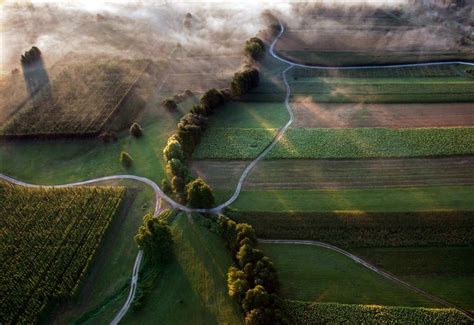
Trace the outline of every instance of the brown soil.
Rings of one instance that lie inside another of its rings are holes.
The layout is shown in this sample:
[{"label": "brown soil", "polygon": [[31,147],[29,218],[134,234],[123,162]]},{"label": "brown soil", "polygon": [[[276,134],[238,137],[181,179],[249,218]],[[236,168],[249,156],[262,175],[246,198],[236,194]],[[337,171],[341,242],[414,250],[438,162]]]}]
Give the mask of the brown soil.
[{"label": "brown soil", "polygon": [[345,128],[356,127],[377,127],[398,128],[421,127],[439,127],[474,126],[474,103],[450,103],[416,104],[336,104],[318,103],[312,102],[309,97],[302,97],[297,102],[292,105],[295,116],[293,127]]},{"label": "brown soil", "polygon": [[[399,159],[345,160],[287,160],[263,161],[252,171],[244,185],[245,189],[319,189],[342,188],[405,187],[453,185],[474,185],[474,157],[450,157],[448,158]],[[240,161],[196,161],[192,163],[193,171],[208,181],[212,187],[218,190],[233,190],[241,172],[248,162]]]}]

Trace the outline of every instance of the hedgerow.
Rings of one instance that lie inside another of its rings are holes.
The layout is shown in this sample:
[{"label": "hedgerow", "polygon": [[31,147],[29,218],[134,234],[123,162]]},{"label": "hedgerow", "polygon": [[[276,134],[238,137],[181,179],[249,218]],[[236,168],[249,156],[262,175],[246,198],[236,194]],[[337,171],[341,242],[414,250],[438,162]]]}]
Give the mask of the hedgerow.
[{"label": "hedgerow", "polygon": [[421,308],[409,307],[376,306],[370,305],[355,305],[332,303],[322,303],[295,301],[287,300],[284,304],[287,313],[293,324],[340,324],[344,323],[355,324],[437,324],[441,325],[452,324],[471,324],[472,321],[460,312],[454,309]]},{"label": "hedgerow", "polygon": [[410,246],[474,246],[474,211],[434,211],[430,212],[353,212],[311,213],[232,212],[228,215],[238,222],[252,223],[259,238],[298,239],[322,241],[343,247],[387,247]]},{"label": "hedgerow", "polygon": [[119,187],[83,187],[54,189],[38,188],[33,189],[1,183],[0,188],[0,218],[3,222],[0,237],[0,250],[3,261],[0,267],[0,322],[5,324],[16,323],[35,323],[44,311],[52,306],[55,301],[73,296],[107,229],[121,202],[126,189]]}]

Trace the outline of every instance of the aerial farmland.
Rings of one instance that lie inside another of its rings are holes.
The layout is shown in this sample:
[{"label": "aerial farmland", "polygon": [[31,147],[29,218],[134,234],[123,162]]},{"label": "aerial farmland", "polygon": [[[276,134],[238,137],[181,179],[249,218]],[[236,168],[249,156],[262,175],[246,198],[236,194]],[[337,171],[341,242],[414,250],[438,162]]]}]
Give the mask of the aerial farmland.
[{"label": "aerial farmland", "polygon": [[0,107],[0,324],[443,324],[473,324],[474,318],[474,6],[470,1],[440,0],[265,2],[235,1],[7,1],[1,4]]}]

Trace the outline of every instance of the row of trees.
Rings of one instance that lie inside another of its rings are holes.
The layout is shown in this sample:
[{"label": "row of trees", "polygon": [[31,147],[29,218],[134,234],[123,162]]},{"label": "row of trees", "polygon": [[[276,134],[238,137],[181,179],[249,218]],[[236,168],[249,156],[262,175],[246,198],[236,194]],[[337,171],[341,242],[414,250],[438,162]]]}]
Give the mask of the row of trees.
[{"label": "row of trees", "polygon": [[236,265],[229,268],[227,275],[227,282],[229,295],[238,301],[245,315],[245,324],[282,324],[286,322],[281,308],[281,301],[276,293],[279,287],[278,280],[275,268],[270,259],[264,255],[262,251],[257,248],[257,238],[254,230],[251,225],[243,223],[236,224],[233,220],[221,215],[218,220],[222,235],[228,248],[232,254]]}]

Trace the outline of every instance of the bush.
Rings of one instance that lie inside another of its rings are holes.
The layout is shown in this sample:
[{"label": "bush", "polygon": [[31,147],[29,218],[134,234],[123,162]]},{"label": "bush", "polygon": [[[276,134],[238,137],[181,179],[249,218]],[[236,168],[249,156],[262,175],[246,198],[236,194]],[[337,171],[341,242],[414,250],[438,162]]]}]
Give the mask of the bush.
[{"label": "bush", "polygon": [[136,242],[144,252],[144,256],[146,260],[154,265],[167,260],[170,258],[172,251],[172,237],[170,229],[165,222],[153,217],[149,214],[145,215],[143,225],[139,228],[137,233],[134,238]]},{"label": "bush", "polygon": [[162,101],[162,105],[168,109],[170,110],[174,110],[177,109],[177,105],[175,101],[172,99],[166,99]]},{"label": "bush", "polygon": [[252,38],[246,41],[245,48],[245,52],[248,57],[254,60],[259,60],[263,58],[265,54],[265,45],[261,39],[256,37],[252,37]]},{"label": "bush", "polygon": [[142,135],[142,130],[141,126],[137,123],[133,123],[131,126],[129,131],[132,136],[137,137],[141,137]]},{"label": "bush", "polygon": [[191,182],[186,186],[187,194],[187,200],[192,208],[210,208],[214,206],[214,198],[212,190],[206,182],[200,178],[198,178]]},{"label": "bush", "polygon": [[127,153],[128,152],[122,151],[120,155],[120,161],[124,167],[128,168],[132,166],[133,161],[132,157]]}]

